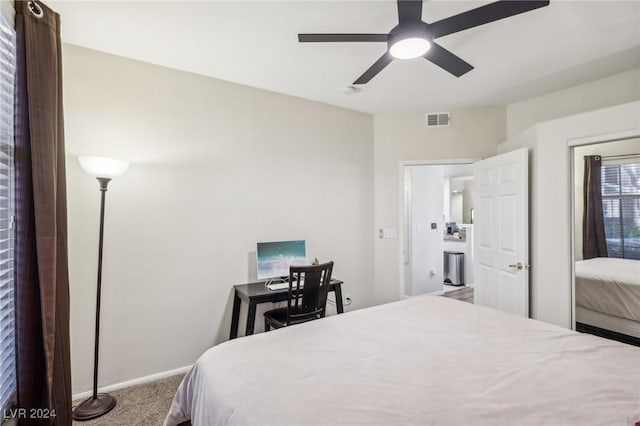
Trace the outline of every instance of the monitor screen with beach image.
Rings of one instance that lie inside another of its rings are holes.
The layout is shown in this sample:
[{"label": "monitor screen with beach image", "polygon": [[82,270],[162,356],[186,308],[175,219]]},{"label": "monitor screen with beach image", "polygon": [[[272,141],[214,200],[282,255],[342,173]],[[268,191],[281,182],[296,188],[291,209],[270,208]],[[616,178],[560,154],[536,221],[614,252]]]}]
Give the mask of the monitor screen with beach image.
[{"label": "monitor screen with beach image", "polygon": [[306,259],[305,240],[295,240],[291,241],[265,242],[258,242],[256,254],[257,258],[257,279],[264,279],[284,277],[289,277],[289,266],[302,266],[306,265]]}]

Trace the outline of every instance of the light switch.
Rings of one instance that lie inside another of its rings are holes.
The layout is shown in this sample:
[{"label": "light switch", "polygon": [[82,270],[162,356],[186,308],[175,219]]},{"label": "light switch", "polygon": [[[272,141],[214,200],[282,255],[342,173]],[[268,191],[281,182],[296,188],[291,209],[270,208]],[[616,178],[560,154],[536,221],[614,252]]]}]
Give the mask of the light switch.
[{"label": "light switch", "polygon": [[397,229],[391,228],[381,228],[379,231],[379,238],[384,239],[397,239]]}]

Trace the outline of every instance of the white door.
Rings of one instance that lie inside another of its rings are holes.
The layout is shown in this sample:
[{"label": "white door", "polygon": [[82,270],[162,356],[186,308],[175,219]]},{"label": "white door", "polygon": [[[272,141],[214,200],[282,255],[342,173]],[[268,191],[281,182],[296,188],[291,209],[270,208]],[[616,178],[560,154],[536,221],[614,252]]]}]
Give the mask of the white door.
[{"label": "white door", "polygon": [[476,185],[476,195],[474,205],[474,297],[475,303],[527,317],[529,316],[529,264],[528,235],[529,231],[528,214],[528,149],[520,149],[474,163],[474,174]]}]

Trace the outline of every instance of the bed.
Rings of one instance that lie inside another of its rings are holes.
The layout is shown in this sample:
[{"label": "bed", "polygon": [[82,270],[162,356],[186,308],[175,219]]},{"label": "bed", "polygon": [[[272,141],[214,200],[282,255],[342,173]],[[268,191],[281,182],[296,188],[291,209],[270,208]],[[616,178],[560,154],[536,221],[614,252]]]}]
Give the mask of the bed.
[{"label": "bed", "polygon": [[575,288],[576,322],[640,338],[640,261],[628,259],[610,258],[595,258],[575,262]]},{"label": "bed", "polygon": [[175,396],[164,425],[174,426],[189,419],[194,426],[219,425],[346,425],[369,424],[464,425],[633,425],[640,420],[640,348],[443,297],[421,296],[226,342],[209,349],[187,373]]}]

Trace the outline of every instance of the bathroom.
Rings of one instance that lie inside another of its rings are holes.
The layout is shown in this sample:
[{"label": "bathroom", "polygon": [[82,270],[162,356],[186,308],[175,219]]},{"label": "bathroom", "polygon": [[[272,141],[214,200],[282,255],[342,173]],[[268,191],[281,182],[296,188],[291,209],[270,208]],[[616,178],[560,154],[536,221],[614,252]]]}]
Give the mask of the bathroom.
[{"label": "bathroom", "polygon": [[406,297],[424,294],[437,294],[465,286],[473,287],[473,238],[474,184],[472,164],[459,164],[439,165],[408,165],[404,167],[404,197],[403,201],[404,221],[404,288]]}]

